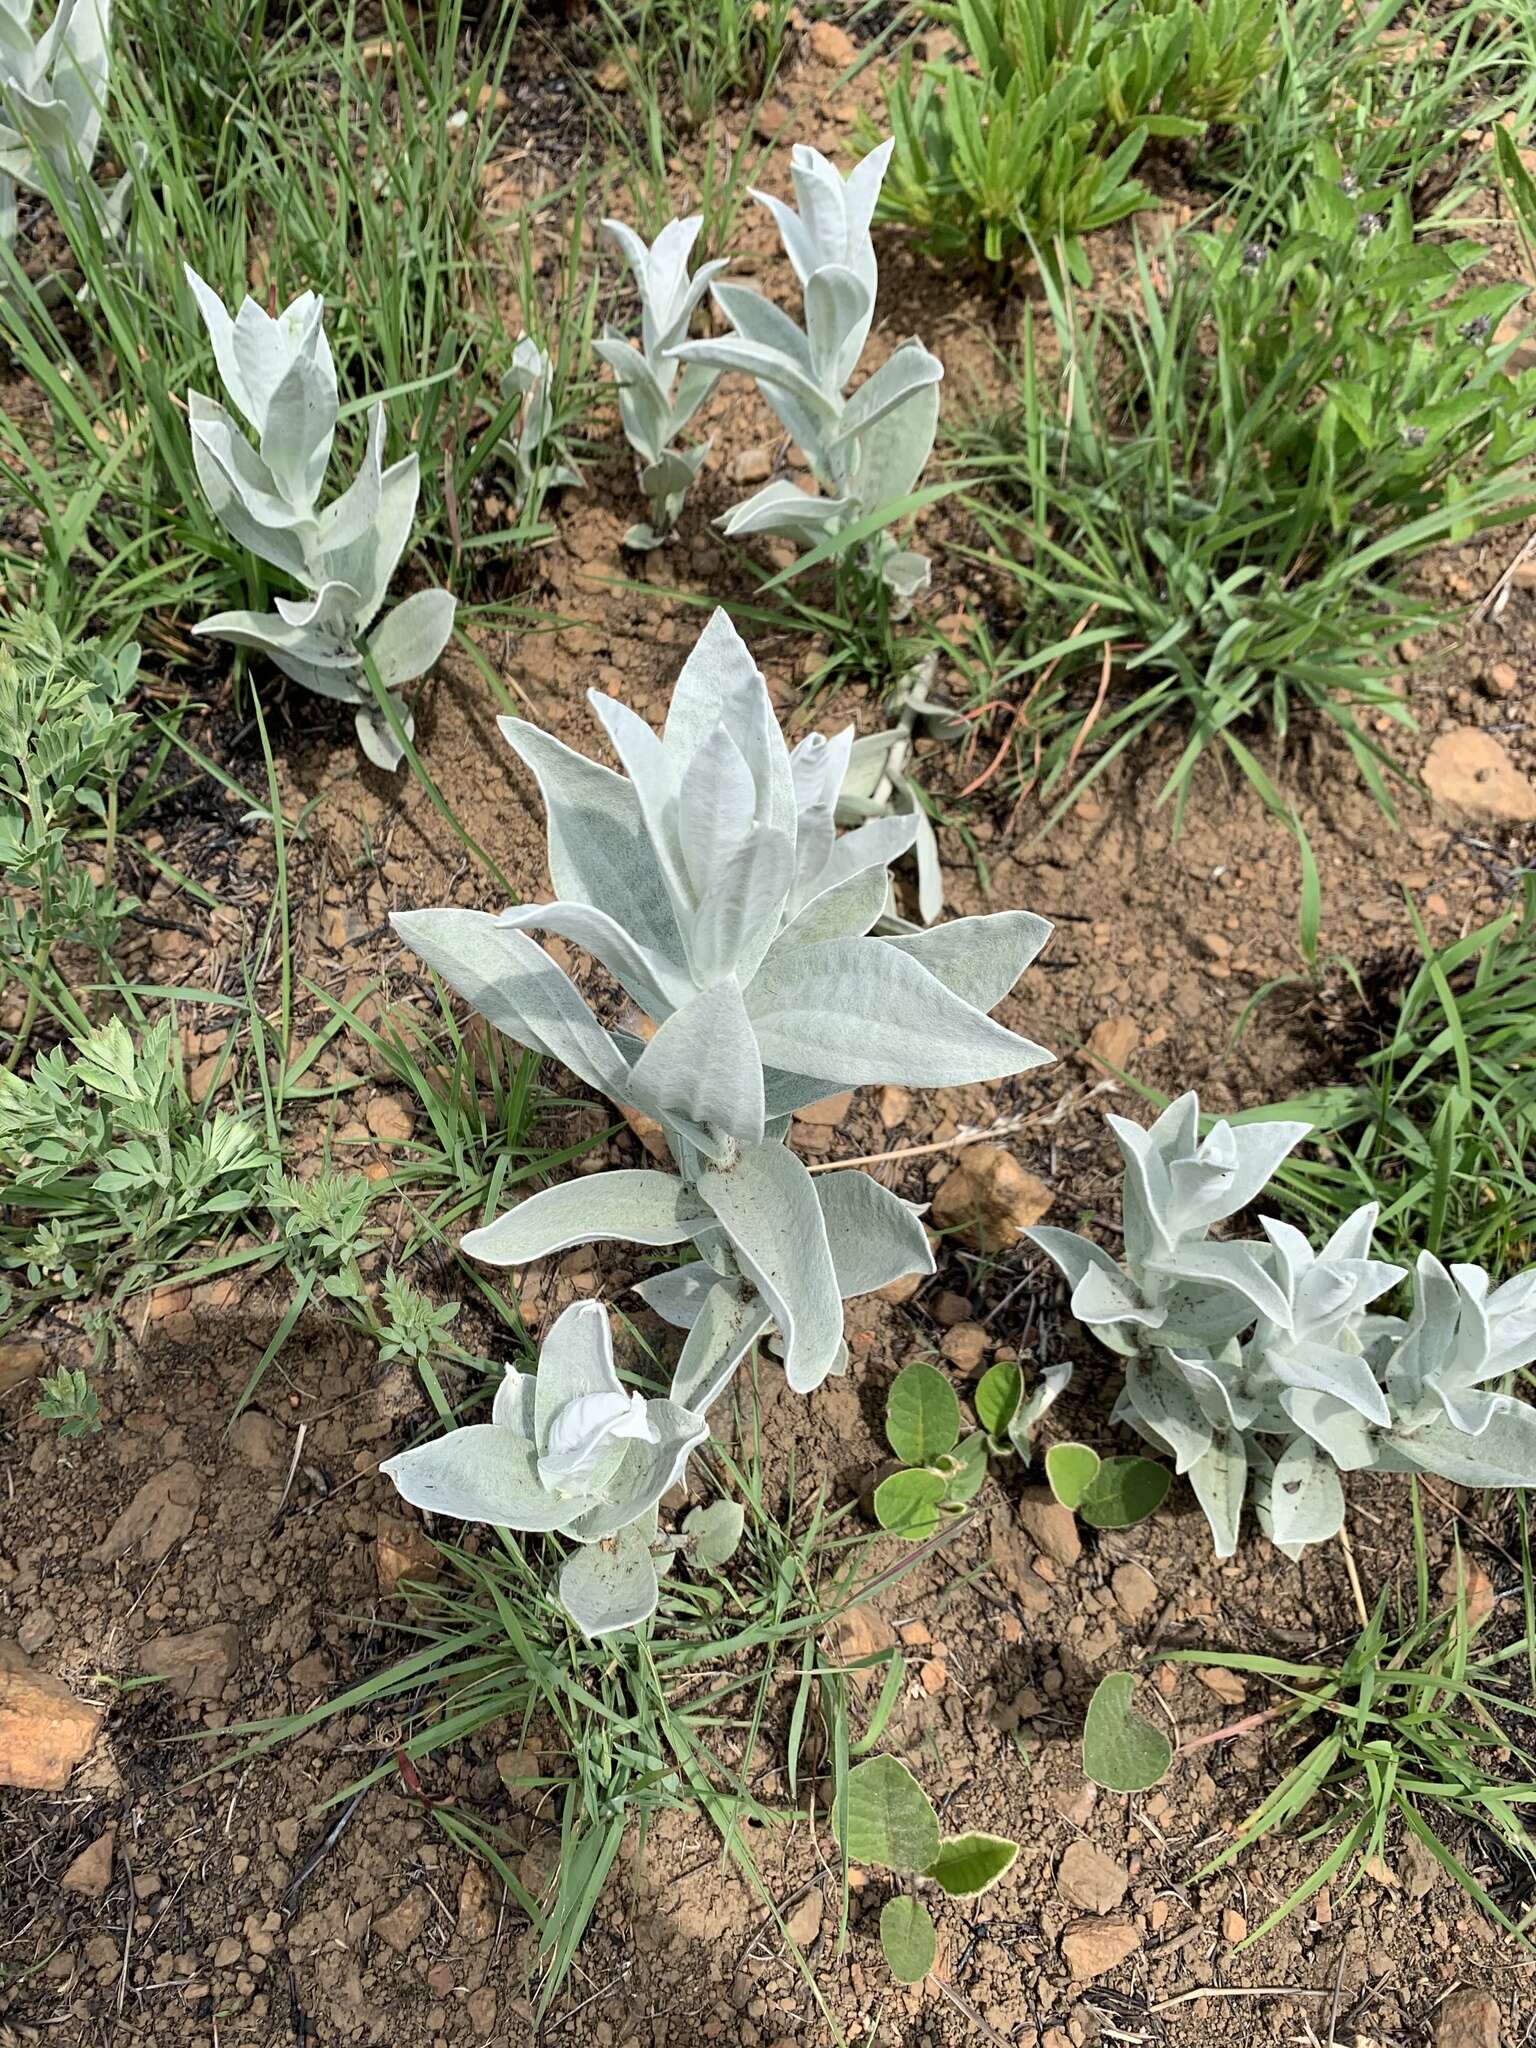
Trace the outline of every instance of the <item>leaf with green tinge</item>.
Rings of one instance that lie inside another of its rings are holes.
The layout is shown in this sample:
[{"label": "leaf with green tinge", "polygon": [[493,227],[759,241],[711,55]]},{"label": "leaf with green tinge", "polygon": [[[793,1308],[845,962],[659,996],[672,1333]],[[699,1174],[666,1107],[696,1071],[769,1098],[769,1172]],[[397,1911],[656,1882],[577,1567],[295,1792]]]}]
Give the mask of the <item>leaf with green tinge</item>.
[{"label": "leaf with green tinge", "polygon": [[937,1815],[932,1804],[911,1772],[895,1758],[880,1755],[854,1767],[847,1780],[845,1852],[852,1862],[904,1873],[925,1872],[938,1857],[941,1841]]},{"label": "leaf with green tinge", "polygon": [[944,1475],[925,1466],[899,1471],[887,1477],[875,1490],[874,1507],[876,1518],[882,1528],[911,1542],[925,1541],[937,1530],[948,1487]]},{"label": "leaf with green tinge", "polygon": [[975,1431],[966,1437],[954,1451],[937,1460],[937,1468],[946,1479],[946,1502],[952,1506],[964,1505],[972,1499],[985,1480],[987,1468],[987,1437],[980,1431]]},{"label": "leaf with green tinge", "polygon": [[1167,1467],[1155,1461],[1135,1456],[1116,1456],[1101,1462],[1077,1505],[1084,1522],[1097,1529],[1123,1529],[1146,1519],[1160,1507],[1169,1489],[1172,1475]]},{"label": "leaf with green tinge", "polygon": [[961,1419],[958,1400],[946,1376],[925,1362],[913,1362],[902,1369],[889,1390],[886,1413],[886,1433],[894,1453],[909,1465],[921,1466],[954,1449],[959,1439]]},{"label": "leaf with green tinge", "polygon": [[1019,1366],[1013,1360],[1004,1360],[993,1364],[977,1383],[973,1399],[976,1415],[983,1429],[992,1437],[1003,1436],[1018,1406],[1022,1390],[1022,1378]]},{"label": "leaf with green tinge", "polygon": [[1165,1735],[1130,1705],[1137,1680],[1132,1673],[1119,1672],[1106,1675],[1095,1691],[1085,1718],[1082,1745],[1084,1774],[1102,1788],[1117,1792],[1134,1792],[1148,1789],[1164,1778],[1172,1761],[1172,1747]]},{"label": "leaf with green tinge", "polygon": [[1018,1843],[980,1831],[944,1839],[935,1863],[924,1874],[936,1882],[948,1897],[974,1897],[986,1891],[1008,1871],[1018,1855]]},{"label": "leaf with green tinge", "polygon": [[880,1915],[880,1938],[887,1962],[894,1978],[902,1984],[919,1984],[933,1967],[937,1952],[937,1931],[931,1915],[918,1900],[902,1894],[887,1901]]},{"label": "leaf with green tinge", "polygon": [[1074,1511],[1078,1509],[1100,1470],[1100,1461],[1097,1454],[1088,1446],[1073,1442],[1053,1444],[1045,1454],[1045,1468],[1048,1483],[1058,1502]]},{"label": "leaf with green tinge", "polygon": [[692,1560],[706,1567],[718,1567],[726,1563],[736,1550],[744,1530],[745,1510],[740,1503],[722,1499],[693,1509],[685,1517],[682,1526]]}]

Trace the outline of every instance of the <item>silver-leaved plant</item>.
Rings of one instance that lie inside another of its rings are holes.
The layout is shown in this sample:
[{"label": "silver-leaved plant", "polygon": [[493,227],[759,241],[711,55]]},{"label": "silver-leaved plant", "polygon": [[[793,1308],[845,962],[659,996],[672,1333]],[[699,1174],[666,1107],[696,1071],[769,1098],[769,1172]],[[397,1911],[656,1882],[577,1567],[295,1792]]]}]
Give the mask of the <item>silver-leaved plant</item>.
[{"label": "silver-leaved plant", "polygon": [[1214,1123],[1202,1138],[1197,1097],[1187,1093],[1147,1128],[1109,1118],[1125,1163],[1123,1261],[1074,1233],[1043,1226],[1028,1233],[1068,1277],[1073,1314],[1125,1362],[1125,1383],[1112,1415],[1170,1454],[1200,1500],[1221,1557],[1236,1550],[1244,1504],[1251,1499],[1265,1533],[1290,1556],[1339,1532],[1346,1511],[1340,1473],[1355,1470],[1433,1473],[1468,1486],[1536,1486],[1536,1409],[1494,1386],[1536,1358],[1536,1270],[1492,1288],[1484,1271],[1421,1254],[1412,1273],[1412,1308],[1407,1320],[1372,1307],[1410,1276],[1371,1255],[1376,1205],[1361,1207],[1316,1251],[1297,1228],[1262,1218],[1263,1240],[1212,1240],[1209,1230],[1252,1204],[1309,1126],[1286,1122]]},{"label": "silver-leaved plant", "polygon": [[608,218],[602,225],[624,254],[642,304],[640,347],[607,330],[593,347],[613,371],[618,387],[620,414],[626,437],[639,458],[639,484],[651,508],[649,521],[630,528],[625,545],[643,551],[660,545],[673,530],[689,488],[708,453],[710,441],[679,448],[676,440],[716,385],[720,372],[701,362],[682,368],[672,351],[687,338],[694,311],[716,277],[728,266],[722,258],[702,264],[690,279],[687,265],[704,220],[701,214],[667,224],[650,246],[627,224]]},{"label": "silver-leaved plant", "polygon": [[364,647],[407,735],[414,727],[398,691],[435,664],[452,631],[455,601],[448,592],[432,588],[409,597],[374,624],[412,529],[419,488],[417,455],[384,466],[385,415],[381,402],[371,407],[363,465],[351,486],[324,506],[320,503],[339,411],[337,381],[319,297],[306,291],[273,318],[247,296],[233,319],[215,292],[188,267],[187,273],[228,397],[258,436],[256,447],[224,406],[196,391],[188,392],[188,410],[196,472],[210,508],[234,541],[305,588],[302,598],[276,597],[274,612],[229,611],[198,623],[193,632],[264,652],[283,674],[317,693],[354,706],[358,739],[369,760],[386,769],[397,768],[404,754],[389,723],[380,717],[364,664]]},{"label": "silver-leaved plant", "polygon": [[559,432],[553,399],[554,367],[549,354],[527,333],[520,335],[513,352],[512,363],[501,379],[500,389],[503,405],[517,408],[499,445],[512,463],[519,508],[537,508],[550,490],[582,487],[581,475],[566,455]]},{"label": "silver-leaved plant", "polygon": [[[863,1174],[810,1175],[785,1143],[793,1111],[850,1086],[886,1083],[939,1088],[1019,1073],[1050,1056],[990,1018],[1050,931],[1042,918],[1005,911],[887,938],[870,935],[887,901],[889,863],[912,845],[912,817],[879,818],[839,838],[833,816],[853,734],[785,744],[763,679],[725,613],[715,613],[683,667],[661,735],[619,702],[597,691],[589,699],[627,775],[589,761],[529,722],[504,718],[501,730],[539,783],[548,814],[550,868],[559,900],[495,914],[452,908],[397,914],[395,930],[484,1016],[520,1043],[559,1060],[589,1086],[658,1120],[678,1171],[622,1170],[549,1188],[463,1240],[466,1251],[493,1264],[518,1265],[594,1239],[693,1247],[706,1270],[658,1283],[676,1321],[691,1325],[675,1391],[685,1405],[703,1407],[764,1322],[777,1325],[790,1385],[809,1392],[843,1361],[841,1298],[931,1266],[926,1237],[911,1208]],[[554,933],[590,954],[656,1026],[649,1039],[600,1024],[574,983],[527,932]]]},{"label": "silver-leaved plant", "polygon": [[0,0],[0,213],[4,212],[12,182],[46,193],[51,179],[77,213],[85,196],[84,187],[98,147],[110,65],[110,0],[60,0],[48,27],[35,37],[30,26],[34,0]]},{"label": "silver-leaved plant", "polygon": [[[763,192],[753,195],[771,211],[804,296],[804,326],[747,286],[716,281],[711,294],[733,330],[728,336],[679,342],[672,351],[685,364],[750,374],[807,459],[820,490],[809,492],[787,479],[775,479],[730,512],[722,523],[729,534],[768,533],[811,547],[872,516],[897,519],[931,452],[938,418],[942,364],[916,340],[907,340],[848,396],[874,317],[878,279],[870,223],[893,146],[889,140],[864,158],[845,178],[816,149],[795,145],[790,169],[799,210]],[[926,557],[900,549],[883,529],[866,542],[866,558],[883,576],[899,616],[930,580]]]},{"label": "silver-leaved plant", "polygon": [[430,1513],[522,1531],[559,1533],[575,1545],[558,1580],[560,1603],[590,1637],[635,1625],[655,1610],[660,1586],[652,1550],[657,1534],[657,1503],[682,1475],[689,1454],[708,1434],[704,1416],[672,1399],[648,1399],[623,1385],[615,1367],[608,1312],[600,1302],[577,1302],[559,1316],[542,1346],[535,1375],[508,1369],[495,1394],[491,1422],[460,1427],[385,1461],[381,1467],[408,1502]]}]

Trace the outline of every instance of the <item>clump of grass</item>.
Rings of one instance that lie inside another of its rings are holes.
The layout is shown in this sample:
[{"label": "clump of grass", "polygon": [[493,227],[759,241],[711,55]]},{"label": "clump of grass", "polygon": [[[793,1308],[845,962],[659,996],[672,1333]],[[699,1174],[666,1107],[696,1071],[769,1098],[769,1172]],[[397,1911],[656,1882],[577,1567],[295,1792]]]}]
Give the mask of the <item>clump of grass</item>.
[{"label": "clump of grass", "polygon": [[1245,1937],[1245,1945],[1261,1939],[1326,1885],[1339,1884],[1341,1897],[1356,1889],[1371,1867],[1389,1859],[1399,1838],[1417,1844],[1498,1925],[1522,1937],[1530,1916],[1514,1919],[1469,1867],[1484,1844],[1506,1868],[1523,1903],[1536,1885],[1536,1852],[1524,1817],[1536,1799],[1536,1751],[1529,1744],[1536,1653],[1529,1558],[1522,1572],[1523,1635],[1499,1648],[1479,1646],[1498,1603],[1471,1602],[1458,1550],[1456,1593],[1447,1605],[1431,1604],[1425,1535],[1414,1481],[1414,1593],[1394,1614],[1389,1587],[1340,1661],[1303,1663],[1260,1655],[1201,1651],[1172,1653],[1174,1660],[1216,1665],[1266,1680],[1292,1703],[1269,1713],[1279,1739],[1297,1738],[1297,1758],[1228,1845],[1196,1874],[1196,1881],[1246,1855],[1267,1838],[1289,1832],[1304,1845],[1329,1844],[1309,1874]]},{"label": "clump of grass", "polygon": [[1363,718],[1366,711],[1410,722],[1384,671],[1388,644],[1432,613],[1404,584],[1404,572],[1429,546],[1524,516],[1531,504],[1531,377],[1510,373],[1513,339],[1497,337],[1522,287],[1466,283],[1478,245],[1424,242],[1401,195],[1357,188],[1325,150],[1283,234],[1264,242],[1248,222],[1162,250],[1166,289],[1143,253],[1135,313],[1085,315],[1070,288],[1045,283],[1058,360],[1046,363],[1029,327],[1006,408],[956,431],[953,451],[978,483],[969,499],[1018,610],[1014,633],[973,680],[983,698],[1010,708],[1021,782],[1054,822],[1084,786],[1166,723],[1186,736],[1160,794],[1182,813],[1197,760],[1214,741],[1299,835],[1294,810],[1252,748],[1264,731],[1283,743],[1303,712],[1334,726],[1389,816],[1392,763]]},{"label": "clump of grass", "polygon": [[1250,1114],[1304,1118],[1315,1125],[1314,1138],[1278,1172],[1274,1185],[1298,1218],[1327,1232],[1363,1201],[1382,1205],[1376,1240],[1387,1258],[1411,1257],[1417,1249],[1486,1266],[1496,1280],[1532,1263],[1536,1244],[1536,877],[1526,875],[1518,899],[1487,923],[1444,946],[1434,946],[1415,912],[1419,961],[1393,961],[1390,993],[1379,992],[1379,1008],[1366,1003],[1367,989],[1356,975],[1341,995],[1353,1037],[1366,1043],[1351,1078]]},{"label": "clump of grass", "polygon": [[595,39],[622,76],[625,97],[646,118],[654,108],[669,125],[687,135],[704,128],[724,101],[736,95],[759,101],[769,92],[788,49],[793,0],[628,0],[600,0],[600,21]]}]

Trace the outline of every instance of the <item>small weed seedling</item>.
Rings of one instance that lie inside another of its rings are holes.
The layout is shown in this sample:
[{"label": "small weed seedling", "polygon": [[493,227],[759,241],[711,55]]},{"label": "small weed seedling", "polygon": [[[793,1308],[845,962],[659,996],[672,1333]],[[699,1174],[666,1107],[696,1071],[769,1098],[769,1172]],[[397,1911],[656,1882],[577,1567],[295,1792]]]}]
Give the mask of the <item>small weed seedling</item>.
[{"label": "small weed seedling", "polygon": [[1139,1456],[1114,1456],[1102,1459],[1090,1446],[1077,1442],[1058,1442],[1048,1448],[1043,1459],[1047,1482],[1056,1500],[1080,1516],[1091,1527],[1099,1530],[1128,1528],[1150,1517],[1162,1505],[1172,1480],[1167,1466]]},{"label": "small weed seedling", "polygon": [[1166,1735],[1132,1705],[1137,1681],[1133,1673],[1117,1672],[1107,1674],[1097,1686],[1086,1713],[1082,1742],[1083,1771],[1092,1782],[1115,1793],[1126,1794],[1148,1790],[1162,1781],[1170,1768],[1174,1751]]},{"label": "small weed seedling", "polygon": [[974,1496],[986,1477],[987,1445],[983,1432],[973,1432],[961,1440],[960,1404],[948,1379],[931,1364],[917,1360],[904,1367],[893,1382],[887,1400],[885,1425],[888,1442],[904,1468],[885,1477],[873,1492],[874,1513],[881,1527],[912,1542],[925,1541],[936,1533],[943,1519],[959,1512]]},{"label": "small weed seedling", "polygon": [[[947,1898],[973,1898],[987,1891],[1009,1872],[1017,1856],[1018,1844],[1003,1837],[974,1832],[944,1837],[932,1802],[907,1767],[894,1757],[878,1756],[856,1765],[849,1773],[839,1814],[841,1843],[847,1862],[885,1870],[910,1881],[931,1880]],[[880,1915],[880,1939],[893,1976],[906,1985],[921,1982],[932,1968],[937,1954],[937,1929],[926,1904],[906,1890],[887,1900]]]}]

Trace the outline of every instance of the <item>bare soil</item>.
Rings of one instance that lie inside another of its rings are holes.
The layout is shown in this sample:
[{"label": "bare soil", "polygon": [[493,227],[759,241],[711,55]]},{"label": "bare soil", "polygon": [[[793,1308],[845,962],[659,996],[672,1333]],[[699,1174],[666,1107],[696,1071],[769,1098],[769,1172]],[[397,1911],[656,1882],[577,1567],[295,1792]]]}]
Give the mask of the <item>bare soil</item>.
[{"label": "bare soil", "polygon": [[[108,1709],[104,1738],[65,1794],[0,1800],[0,2044],[145,2042],[191,2048],[368,2043],[404,2048],[533,2041],[524,1922],[435,1824],[445,1802],[508,1829],[532,1872],[553,1867],[548,1803],[513,1801],[496,1770],[496,1732],[368,1794],[334,1842],[316,1807],[390,1749],[396,1731],[361,1713],[264,1760],[229,1769],[227,1723],[307,1707],[399,1650],[399,1604],[380,1590],[375,1538],[400,1507],[374,1467],[425,1419],[420,1394],[332,1318],[307,1316],[262,1385],[256,1421],[227,1419],[285,1300],[276,1282],[150,1299],[101,1382],[104,1432],[73,1444],[34,1420],[25,1386],[0,1400],[0,1658],[54,1673]],[[912,1763],[951,1823],[1008,1833],[1024,1845],[1014,1873],[982,1901],[943,1909],[941,1971],[919,1990],[891,1988],[875,1934],[882,1880],[856,1891],[845,1947],[826,1823],[789,1797],[770,1744],[751,1769],[785,1824],[753,1841],[766,1889],[795,1926],[806,1970],[703,1818],[669,1817],[625,1852],[542,2038],[584,2048],[677,2048],[700,2039],[757,2048],[847,2039],[1072,2048],[1088,2041],[1421,2043],[1458,1985],[1494,1994],[1506,2043],[1529,2039],[1536,2006],[1530,1963],[1423,1860],[1396,1849],[1358,1892],[1325,1892],[1261,1945],[1235,1947],[1310,1866],[1307,1846],[1285,1843],[1207,1882],[1192,1875],[1273,1782],[1282,1759],[1265,1727],[1195,1749],[1151,1796],[1097,1795],[1077,1767],[1081,1709],[1103,1671],[1141,1663],[1182,1733],[1225,1728],[1264,1700],[1159,1660],[1176,1645],[1308,1652],[1351,1634],[1355,1607],[1336,1547],[1291,1565],[1254,1535],[1221,1565],[1190,1503],[1054,1558],[1024,1531],[1014,1477],[989,1483],[975,1527],[839,1633],[851,1654],[902,1631],[910,1668],[885,1745]],[[1136,1104],[1080,1051],[1095,1027],[1116,1018],[1137,1079],[1234,1107],[1329,1078],[1327,1033],[1302,996],[1262,1004],[1235,1046],[1234,1023],[1257,988],[1296,971],[1296,850],[1247,785],[1207,759],[1180,834],[1153,800],[1182,742],[1173,731],[1104,782],[1043,842],[1000,778],[955,811],[970,833],[941,832],[952,909],[1030,907],[1056,922],[1052,944],[999,1014],[1059,1052],[1058,1064],[993,1090],[859,1097],[836,1123],[801,1122],[796,1141],[816,1161],[924,1144],[1025,1116],[1009,1147],[1053,1189],[1055,1220],[1107,1222],[1115,1199],[1101,1112]],[[512,699],[572,744],[599,748],[583,692],[606,688],[655,717],[702,616],[668,591],[747,599],[755,579],[712,529],[747,454],[782,458],[771,416],[732,379],[702,421],[715,446],[677,542],[639,564],[618,543],[640,508],[616,433],[555,511],[556,538],[525,566],[524,600],[562,624],[483,643]],[[383,976],[395,1001],[424,991],[385,920],[392,907],[500,903],[413,781],[360,766],[349,724],[318,698],[267,694],[288,814],[313,802],[309,838],[295,850],[293,969],[339,997]],[[1321,862],[1328,948],[1365,963],[1412,941],[1407,897],[1439,938],[1486,918],[1533,847],[1504,829],[1454,829],[1410,783],[1389,826],[1335,742],[1304,732],[1282,762]],[[942,1352],[957,1321],[983,1326],[983,1361],[1010,1349],[1033,1361],[1061,1339],[1054,1283],[1023,1250],[986,1262],[952,1251],[914,1299],[850,1306],[854,1372],[804,1402],[762,1373],[765,1435],[844,1498],[881,1459],[884,1391],[903,1360]],[[271,896],[270,845],[210,786],[167,809],[165,856],[220,897],[211,921],[153,879],[141,971],[189,986],[238,988]],[[471,663],[450,655],[420,693],[417,744],[444,796],[523,898],[548,889],[535,792],[494,729],[498,705]],[[1536,770],[1536,593],[1517,586],[1499,615],[1401,655],[1418,737],[1382,736],[1411,775],[1440,731],[1481,726]],[[976,294],[883,237],[883,342],[917,330],[947,363],[949,403],[986,384],[1033,301]],[[786,74],[781,135],[846,155],[855,96],[803,46]],[[1481,1500],[1426,1488],[1435,1570],[1459,1540],[1498,1592],[1519,1583],[1508,1531]],[[1404,1572],[1408,1539],[1398,1484],[1350,1481],[1354,1558],[1371,1591]],[[787,723],[817,652],[803,636],[748,631]],[[1430,564],[1442,593],[1479,597],[1519,545],[1519,533]],[[1084,1353],[1061,1429],[1103,1441],[1112,1364]],[[1087,1839],[1121,1870],[1098,1915],[1063,1892],[1062,1854]],[[941,617],[991,603],[986,581],[943,550],[944,513],[930,515]],[[328,1133],[344,1161],[387,1162],[367,1123],[373,1079],[336,1102]],[[487,202],[508,213],[541,170],[539,135],[513,126]],[[253,744],[215,691],[202,741],[248,778]],[[986,740],[924,759],[929,787],[951,800],[987,757]],[[522,1300],[535,1333],[592,1271],[530,1275]],[[890,1185],[925,1200],[954,1161],[944,1150],[883,1166]],[[1060,1940],[1088,1920],[1123,1959],[1074,1979]],[[165,1638],[216,1628],[179,1686],[128,1684],[166,1666]],[[94,1898],[62,1883],[74,1857],[111,1830],[109,1884]],[[1456,1843],[1503,1904],[1528,1905],[1486,1841]],[[879,705],[860,692],[815,706],[817,723],[877,725]],[[770,237],[745,216],[742,239],[766,289],[785,286]],[[1110,236],[1093,254],[1109,292],[1126,243]],[[1518,672],[1512,694],[1484,684],[1496,661]],[[615,1289],[643,1268],[603,1267]],[[39,1333],[64,1355],[64,1322]],[[765,179],[787,186],[782,147]],[[627,1132],[607,1152],[635,1162]]]}]

